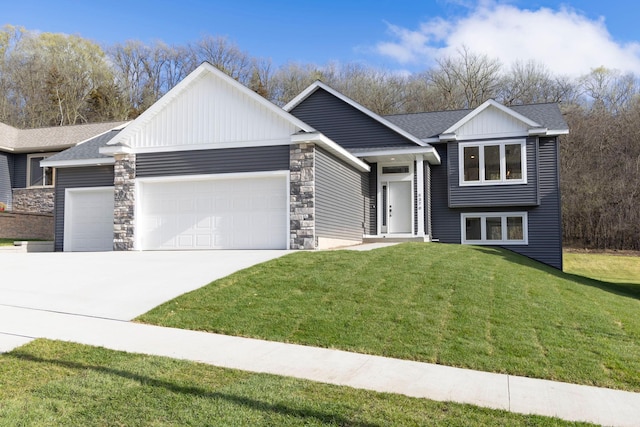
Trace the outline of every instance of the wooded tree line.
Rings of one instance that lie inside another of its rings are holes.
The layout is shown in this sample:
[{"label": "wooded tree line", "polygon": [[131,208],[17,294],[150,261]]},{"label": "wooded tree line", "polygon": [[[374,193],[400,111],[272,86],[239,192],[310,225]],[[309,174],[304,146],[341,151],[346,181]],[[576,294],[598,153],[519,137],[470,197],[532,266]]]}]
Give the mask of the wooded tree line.
[{"label": "wooded tree line", "polygon": [[455,55],[439,59],[434,66],[420,73],[402,74],[354,63],[325,65],[292,63],[274,67],[269,60],[252,56],[224,37],[204,36],[195,42],[176,46],[159,42],[148,44],[132,40],[105,47],[74,35],[31,32],[19,27],[5,26],[0,33],[0,122],[23,128],[134,119],[205,60],[278,105],[283,105],[318,78],[380,115],[477,107],[490,97],[506,105],[548,102],[559,102],[571,132],[561,141],[561,182],[563,198],[564,244],[603,249],[640,249],[640,83],[635,75],[601,67],[578,78],[554,75],[540,62],[518,62],[507,68],[496,59],[462,48]]}]

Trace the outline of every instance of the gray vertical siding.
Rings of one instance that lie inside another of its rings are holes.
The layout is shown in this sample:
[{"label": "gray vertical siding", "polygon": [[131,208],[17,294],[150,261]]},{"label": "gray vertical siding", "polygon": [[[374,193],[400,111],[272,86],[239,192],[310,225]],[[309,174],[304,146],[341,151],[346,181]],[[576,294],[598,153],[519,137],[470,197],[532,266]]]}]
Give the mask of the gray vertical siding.
[{"label": "gray vertical siding", "polygon": [[408,140],[379,122],[324,90],[319,88],[311,95],[292,110],[292,114],[333,140],[335,142],[348,149],[361,148],[401,146],[416,146],[416,144]]},{"label": "gray vertical siding", "polygon": [[378,205],[377,207],[378,177],[378,165],[379,164],[375,163],[370,164],[371,170],[369,174],[368,189],[368,196],[369,210],[368,215],[369,219],[368,224],[368,234],[373,235],[377,235],[377,213]]},{"label": "gray vertical siding", "polygon": [[289,145],[282,146],[250,147],[227,149],[183,151],[148,153],[141,153],[136,156],[136,177],[145,177],[208,174],[231,173],[262,171],[289,170]]},{"label": "gray vertical siding", "polygon": [[347,165],[322,149],[316,148],[315,180],[316,190],[315,198],[316,232],[317,237],[362,241],[369,205],[368,173],[358,171],[352,167]]},{"label": "gray vertical siding", "polygon": [[27,154],[17,154],[14,156],[13,175],[13,180],[12,184],[13,188],[26,188],[27,184]]},{"label": "gray vertical siding", "polygon": [[62,168],[57,169],[56,178],[54,209],[54,243],[55,251],[62,251],[64,238],[64,217],[65,195],[65,189],[70,188],[103,187],[114,185],[114,177],[113,166],[96,166],[94,167]]},{"label": "gray vertical siding", "polygon": [[532,206],[538,204],[537,183],[537,138],[527,138],[526,148],[527,154],[527,184],[494,185],[490,186],[459,186],[459,143],[448,143],[450,199],[449,207],[501,206]]},{"label": "gray vertical siding", "polygon": [[0,153],[0,202],[6,205],[7,209],[10,210],[11,208],[12,192],[12,181],[13,159],[13,155],[9,153]]},{"label": "gray vertical siding", "polygon": [[555,138],[548,138],[539,140],[537,152],[537,178],[538,185],[536,201],[539,197],[539,206],[498,206],[489,199],[485,205],[465,208],[449,208],[449,202],[448,191],[450,187],[447,181],[448,158],[447,154],[451,152],[442,143],[435,146],[442,159],[442,165],[432,166],[432,224],[433,238],[445,243],[461,243],[460,213],[523,211],[528,212],[528,245],[510,245],[505,248],[557,268],[562,269],[562,244],[561,215],[559,183],[558,145]]}]

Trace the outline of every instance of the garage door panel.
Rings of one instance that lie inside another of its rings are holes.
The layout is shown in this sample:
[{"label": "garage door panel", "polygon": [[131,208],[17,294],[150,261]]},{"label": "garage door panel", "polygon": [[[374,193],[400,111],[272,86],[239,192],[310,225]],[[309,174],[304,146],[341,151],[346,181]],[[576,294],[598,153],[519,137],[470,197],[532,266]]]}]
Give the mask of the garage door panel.
[{"label": "garage door panel", "polygon": [[142,190],[140,240],[142,249],[279,249],[287,248],[287,203],[288,199],[285,176],[263,177],[248,178],[217,178],[163,182],[143,182],[141,186]]},{"label": "garage door panel", "polygon": [[64,251],[109,251],[113,249],[114,199],[114,188],[101,188],[85,189],[69,189],[65,194],[65,212]]}]

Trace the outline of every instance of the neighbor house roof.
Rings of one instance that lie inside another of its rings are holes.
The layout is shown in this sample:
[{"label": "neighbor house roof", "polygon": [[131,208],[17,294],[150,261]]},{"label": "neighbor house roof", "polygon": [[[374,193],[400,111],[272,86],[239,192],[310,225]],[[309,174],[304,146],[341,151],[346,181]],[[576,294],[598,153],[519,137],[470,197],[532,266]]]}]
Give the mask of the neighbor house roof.
[{"label": "neighbor house roof", "polygon": [[98,123],[30,129],[18,129],[4,124],[0,124],[0,150],[15,152],[21,152],[44,151],[69,148],[102,133],[121,125],[126,122],[109,122],[105,123]]},{"label": "neighbor house roof", "polygon": [[[385,116],[387,120],[413,134],[417,137],[424,140],[431,139],[436,139],[457,123],[461,122],[468,116],[473,113],[477,109],[465,109],[463,110],[457,110],[404,114]],[[545,103],[543,104],[534,104],[505,107],[547,129],[549,133],[559,134],[566,133],[568,127],[556,103]]]},{"label": "neighbor house roof", "polygon": [[99,151],[100,148],[106,146],[108,142],[120,133],[124,127],[124,125],[103,133],[97,136],[57,154],[49,157],[41,162],[41,166],[52,167],[67,167],[106,164],[112,164],[115,162],[114,157],[102,154]]}]

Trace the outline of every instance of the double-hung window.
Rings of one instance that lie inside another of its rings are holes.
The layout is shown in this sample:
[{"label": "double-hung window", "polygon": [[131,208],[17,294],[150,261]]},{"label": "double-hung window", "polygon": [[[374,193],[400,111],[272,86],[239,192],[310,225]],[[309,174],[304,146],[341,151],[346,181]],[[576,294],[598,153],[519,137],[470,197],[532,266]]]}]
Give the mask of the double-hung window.
[{"label": "double-hung window", "polygon": [[37,154],[30,154],[27,158],[27,186],[31,187],[54,186],[54,169],[49,167],[41,167],[39,162],[56,153],[41,153]]},{"label": "double-hung window", "polygon": [[510,212],[508,213],[497,212],[493,213],[465,213],[461,214],[462,228],[462,244],[495,245],[524,244],[528,244],[528,220],[526,212]]},{"label": "double-hung window", "polygon": [[459,143],[459,150],[460,180],[460,185],[485,185],[508,184],[521,184],[526,183],[526,140],[506,140],[502,141]]}]

